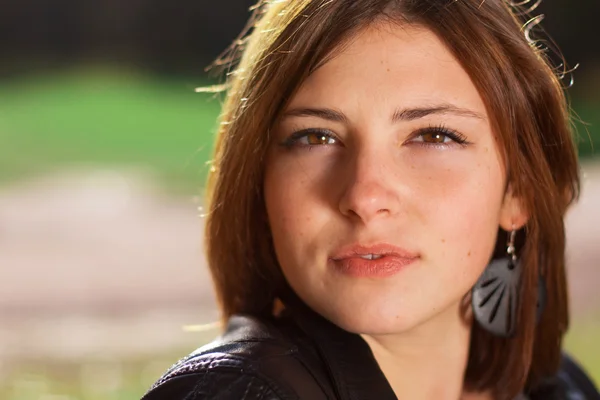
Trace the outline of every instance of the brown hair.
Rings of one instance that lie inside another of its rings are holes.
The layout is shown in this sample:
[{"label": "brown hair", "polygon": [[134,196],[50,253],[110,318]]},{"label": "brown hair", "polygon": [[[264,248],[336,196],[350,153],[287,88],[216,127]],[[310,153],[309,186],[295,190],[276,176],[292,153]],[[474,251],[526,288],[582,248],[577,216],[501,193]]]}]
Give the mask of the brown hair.
[{"label": "brown hair", "polygon": [[[226,85],[228,90],[221,117],[213,164],[208,180],[208,212],[205,236],[208,260],[224,319],[235,313],[267,315],[284,284],[272,246],[263,198],[264,161],[272,127],[282,110],[307,76],[359,29],[382,19],[427,27],[437,34],[467,71],[485,101],[499,145],[505,156],[508,180],[514,193],[521,198],[531,217],[525,227],[526,239],[520,253],[523,268],[517,335],[508,339],[494,337],[474,324],[465,384],[472,390],[490,390],[500,399],[511,398],[524,388],[531,389],[544,378],[555,373],[559,364],[562,338],[568,326],[568,315],[564,253],[565,249],[564,214],[579,192],[577,156],[570,126],[568,109],[561,83],[545,53],[523,31],[518,16],[519,6],[499,0],[280,0],[260,2],[256,5],[248,27],[220,61],[229,66],[241,54],[242,58],[230,74]],[[548,290],[546,307],[540,322],[535,322],[538,277],[542,274]],[[498,243],[504,245],[504,238],[499,234]]]}]

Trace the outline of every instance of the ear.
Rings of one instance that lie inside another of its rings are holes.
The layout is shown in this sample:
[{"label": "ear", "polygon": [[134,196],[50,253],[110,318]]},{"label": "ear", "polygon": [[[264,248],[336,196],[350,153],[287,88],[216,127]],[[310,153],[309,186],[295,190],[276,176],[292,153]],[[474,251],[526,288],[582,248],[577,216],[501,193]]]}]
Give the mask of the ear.
[{"label": "ear", "polygon": [[510,184],[506,191],[500,211],[499,222],[501,228],[508,232],[514,229],[519,230],[526,224],[529,218],[529,212],[526,210],[520,197],[515,196]]}]

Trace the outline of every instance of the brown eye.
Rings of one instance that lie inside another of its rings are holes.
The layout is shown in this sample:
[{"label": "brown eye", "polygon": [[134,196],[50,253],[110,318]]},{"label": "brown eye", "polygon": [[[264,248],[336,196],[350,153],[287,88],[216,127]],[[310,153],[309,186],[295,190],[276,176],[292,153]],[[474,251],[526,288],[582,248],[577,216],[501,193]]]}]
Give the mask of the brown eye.
[{"label": "brown eye", "polygon": [[436,144],[441,143],[445,143],[447,138],[449,140],[448,136],[442,133],[436,132],[428,132],[421,134],[422,140],[423,142]]},{"label": "brown eye", "polygon": [[325,130],[311,129],[300,131],[294,133],[283,142],[282,145],[289,148],[296,147],[305,147],[309,148],[314,147],[326,146],[338,144],[338,141],[334,134]]},{"label": "brown eye", "polygon": [[306,137],[306,141],[308,145],[317,145],[332,144],[336,141],[332,138],[322,133],[308,133],[304,136]]},{"label": "brown eye", "polygon": [[410,142],[425,146],[444,148],[454,145],[466,146],[470,144],[467,140],[465,136],[458,132],[444,127],[431,127],[419,130]]}]

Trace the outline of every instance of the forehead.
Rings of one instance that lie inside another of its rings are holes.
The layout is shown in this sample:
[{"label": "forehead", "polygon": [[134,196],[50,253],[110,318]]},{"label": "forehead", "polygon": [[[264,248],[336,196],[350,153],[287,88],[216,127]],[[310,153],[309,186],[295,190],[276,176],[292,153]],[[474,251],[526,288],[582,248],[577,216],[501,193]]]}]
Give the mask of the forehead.
[{"label": "forehead", "polygon": [[458,61],[440,39],[430,30],[421,26],[380,23],[368,27],[358,32],[332,53],[331,57],[305,80],[291,102],[290,107],[319,103],[335,103],[338,107],[350,106],[366,102],[381,104],[395,103],[391,106],[421,106],[425,103],[434,103],[445,102],[471,108],[484,114],[486,111],[480,95],[469,76]]}]

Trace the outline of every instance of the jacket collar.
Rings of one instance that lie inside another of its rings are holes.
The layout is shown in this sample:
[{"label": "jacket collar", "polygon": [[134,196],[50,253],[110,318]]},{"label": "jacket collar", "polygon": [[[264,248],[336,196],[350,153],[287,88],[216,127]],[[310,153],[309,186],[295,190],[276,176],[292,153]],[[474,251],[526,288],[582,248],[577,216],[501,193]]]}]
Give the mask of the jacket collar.
[{"label": "jacket collar", "polygon": [[313,311],[294,295],[294,298],[286,298],[285,303],[291,317],[295,323],[307,336],[313,340],[318,352],[325,363],[337,396],[341,400],[398,400],[375,359],[369,346],[359,335],[348,332],[338,327]]},{"label": "jacket collar", "polygon": [[[336,395],[339,400],[398,400],[389,383],[380,368],[369,346],[360,335],[348,332],[340,328],[312,310],[300,299],[295,295],[285,295],[286,313],[303,332],[308,337],[313,340],[319,354],[324,361],[328,373],[333,384]],[[527,395],[521,393],[513,400],[530,400]]]}]

